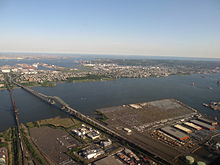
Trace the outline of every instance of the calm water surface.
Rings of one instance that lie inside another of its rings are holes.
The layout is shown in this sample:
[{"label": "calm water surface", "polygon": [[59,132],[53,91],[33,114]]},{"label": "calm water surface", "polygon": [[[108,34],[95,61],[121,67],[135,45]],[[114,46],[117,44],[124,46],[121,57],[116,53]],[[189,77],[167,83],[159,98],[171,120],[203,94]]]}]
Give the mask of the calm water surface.
[{"label": "calm water surface", "polygon": [[[172,76],[161,78],[151,78],[143,79],[145,78],[131,79],[121,79],[109,81],[95,82],[67,83],[60,83],[55,87],[34,87],[33,89],[48,95],[59,96],[74,108],[85,114],[93,114],[96,109],[99,108],[118,105],[149,101],[167,98],[175,98],[202,112],[212,116],[216,116],[220,121],[220,112],[211,110],[208,108],[202,106],[202,102],[208,103],[211,101],[220,101],[220,86],[217,85],[217,80],[220,80],[220,74],[201,75],[195,74],[196,75],[182,76]],[[21,89],[15,89],[14,94],[18,108],[20,109],[20,116],[21,122],[26,122],[39,120],[57,116],[65,116],[66,114],[41,101],[37,98],[33,96]],[[11,106],[7,90],[0,90],[0,131],[14,125],[14,122],[11,110]],[[194,81],[195,86],[191,86]]]}]

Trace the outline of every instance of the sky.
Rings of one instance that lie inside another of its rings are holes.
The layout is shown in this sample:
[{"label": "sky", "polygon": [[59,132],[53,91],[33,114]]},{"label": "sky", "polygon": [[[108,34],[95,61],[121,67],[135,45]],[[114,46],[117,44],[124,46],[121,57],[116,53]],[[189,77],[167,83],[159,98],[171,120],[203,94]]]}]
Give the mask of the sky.
[{"label": "sky", "polygon": [[139,55],[154,56],[164,56],[220,58],[220,0],[0,0],[0,52],[42,52],[84,54]]}]

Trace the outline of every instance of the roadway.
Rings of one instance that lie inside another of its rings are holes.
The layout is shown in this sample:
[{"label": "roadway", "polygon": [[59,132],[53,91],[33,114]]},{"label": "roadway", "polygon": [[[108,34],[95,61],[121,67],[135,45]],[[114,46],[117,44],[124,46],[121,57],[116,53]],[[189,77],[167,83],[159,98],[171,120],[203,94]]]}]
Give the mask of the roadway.
[{"label": "roadway", "polygon": [[165,160],[157,156],[157,154],[152,151],[151,152],[147,151],[145,147],[142,146],[142,143],[135,143],[129,139],[123,136],[111,129],[105,126],[93,119],[88,116],[87,116],[72,108],[60,98],[56,96],[48,96],[44,94],[37,92],[30,88],[24,86],[20,84],[13,81],[12,81],[14,84],[20,87],[33,95],[50,104],[57,104],[61,105],[61,110],[62,110],[73,116],[90,125],[116,138],[120,141],[122,141],[136,148],[137,148],[151,157],[152,159],[161,164],[171,164],[167,161],[169,160]]},{"label": "roadway", "polygon": [[16,105],[15,100],[13,95],[13,91],[11,85],[11,77],[9,77],[5,75],[7,89],[8,89],[9,94],[12,106],[13,113],[16,125],[16,141],[17,139],[16,146],[17,144],[16,149],[18,150],[14,151],[18,153],[14,153],[16,156],[18,160],[19,158],[19,152],[21,152],[21,162],[18,162],[22,164],[22,165],[26,164],[24,163],[25,161],[25,157],[24,150],[23,146],[21,133],[20,129],[19,125],[20,127],[19,115],[19,111]]}]

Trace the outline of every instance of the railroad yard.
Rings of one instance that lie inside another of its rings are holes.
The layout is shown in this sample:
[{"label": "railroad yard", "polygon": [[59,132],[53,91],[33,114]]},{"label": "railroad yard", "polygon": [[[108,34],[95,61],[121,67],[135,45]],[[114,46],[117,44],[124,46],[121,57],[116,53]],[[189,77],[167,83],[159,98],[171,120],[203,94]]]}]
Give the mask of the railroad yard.
[{"label": "railroad yard", "polygon": [[[174,99],[166,99],[150,102],[140,103],[125,105],[113,107],[98,109],[98,113],[104,115],[105,119],[101,121],[106,123],[108,127],[116,131],[125,137],[131,140],[136,144],[156,155],[158,155],[173,164],[177,163],[181,164],[185,164],[185,156],[190,155],[197,161],[202,161],[208,164],[212,162],[218,156],[210,151],[210,145],[207,145],[207,141],[211,139],[214,136],[218,136],[220,132],[218,124],[216,121],[208,119],[190,107]],[[208,153],[210,158],[206,158],[202,153]]]}]

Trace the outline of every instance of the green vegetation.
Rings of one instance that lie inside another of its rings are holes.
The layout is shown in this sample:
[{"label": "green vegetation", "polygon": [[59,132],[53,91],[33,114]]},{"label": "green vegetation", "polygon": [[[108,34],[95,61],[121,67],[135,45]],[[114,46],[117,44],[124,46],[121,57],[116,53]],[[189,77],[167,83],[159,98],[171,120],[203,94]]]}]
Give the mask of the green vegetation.
[{"label": "green vegetation", "polygon": [[[0,87],[0,89],[5,89],[7,87],[4,87],[6,86],[5,82],[0,81]],[[5,85],[4,86],[1,86],[1,85]]]},{"label": "green vegetation", "polygon": [[4,143],[0,142],[0,148],[3,147],[7,147],[8,146],[7,143]]},{"label": "green vegetation", "polygon": [[41,85],[36,82],[27,82],[25,83],[21,83],[21,85],[26,86],[36,86]]},{"label": "green vegetation", "polygon": [[15,165],[19,164],[20,157],[20,153],[18,141],[18,137],[16,129],[18,128],[12,128],[11,138],[12,140],[12,147],[13,145],[12,150],[13,154],[12,152],[13,156],[13,164]]},{"label": "green vegetation", "polygon": [[27,124],[26,122],[26,126],[29,128],[33,128],[37,126],[33,123],[35,122],[28,122]]},{"label": "green vegetation", "polygon": [[36,151],[34,146],[32,146],[32,145],[29,141],[27,137],[28,136],[24,131],[24,129],[21,129],[21,132],[23,136],[22,137],[25,144],[28,150],[32,156],[34,158],[41,164],[43,164],[41,165],[47,164],[44,159],[43,160],[39,154],[38,156],[38,153]]},{"label": "green vegetation", "polygon": [[29,82],[21,83],[21,85],[28,86],[38,86],[49,87],[53,87],[57,85],[55,84],[57,83],[53,82],[46,81],[42,83],[34,82]]},{"label": "green vegetation", "polygon": [[10,81],[10,79],[7,74],[4,74],[5,83],[4,81],[5,85],[5,87],[9,90],[13,88],[14,86]]},{"label": "green vegetation", "polygon": [[68,78],[68,80],[66,81],[70,82],[79,81],[77,82],[91,81],[96,81],[105,80],[109,80],[113,79],[107,76],[101,75],[97,75],[89,74],[83,77],[74,77]]},{"label": "green vegetation", "polygon": [[39,122],[38,121],[34,121],[33,123],[34,127],[40,127]]},{"label": "green vegetation", "polygon": [[78,155],[77,154],[78,150],[79,152],[81,148],[78,148],[67,152],[66,154],[70,156],[71,158],[79,164],[80,164],[84,165],[89,164],[80,159]]},{"label": "green vegetation", "polygon": [[11,139],[11,129],[9,129],[5,131],[0,133],[0,137],[4,138],[5,141],[10,141]]},{"label": "green vegetation", "polygon": [[51,125],[55,127],[59,127],[68,128],[75,126],[74,125],[79,123],[80,122],[72,118],[65,118],[55,117],[57,118],[45,119],[47,120],[42,120],[38,122],[40,126],[41,124],[41,126],[44,125]]},{"label": "green vegetation", "polygon": [[54,82],[44,81],[46,82],[41,83],[41,86],[46,87],[52,87],[56,86],[56,83]]},{"label": "green vegetation", "polygon": [[104,121],[108,119],[104,114],[98,111],[96,111],[96,116],[97,114],[96,118],[97,120]]},{"label": "green vegetation", "polygon": [[11,165],[13,164],[14,165],[15,163],[13,159],[14,155],[14,152],[12,144],[13,144],[12,141],[12,128],[10,128],[2,132],[0,132],[0,147],[4,147],[7,148],[8,152],[8,164]]}]

